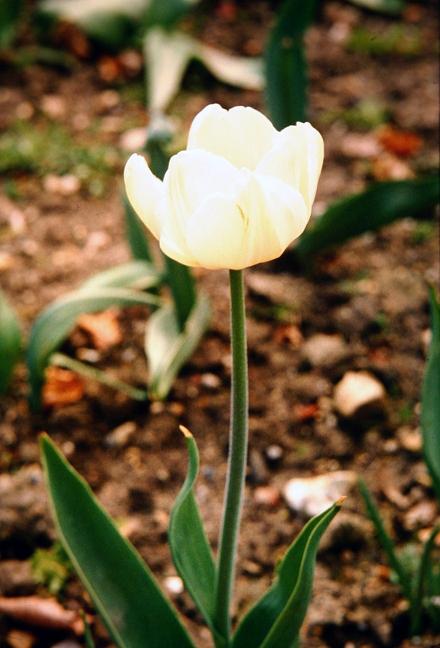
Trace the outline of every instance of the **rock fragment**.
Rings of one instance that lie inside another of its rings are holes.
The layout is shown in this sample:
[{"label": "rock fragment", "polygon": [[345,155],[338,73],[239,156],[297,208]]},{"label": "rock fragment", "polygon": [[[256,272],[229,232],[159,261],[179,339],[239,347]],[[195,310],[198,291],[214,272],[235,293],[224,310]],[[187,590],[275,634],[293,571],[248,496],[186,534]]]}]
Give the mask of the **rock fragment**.
[{"label": "rock fragment", "polygon": [[302,356],[314,367],[329,367],[336,364],[348,356],[348,349],[342,337],[336,334],[316,334],[309,338],[302,347]]},{"label": "rock fragment", "polygon": [[342,379],[336,386],[334,392],[334,400],[336,408],[340,414],[348,418],[353,416],[366,409],[374,409],[380,407],[383,403],[386,394],[383,385],[370,373],[363,371],[356,372],[350,371],[344,375]]},{"label": "rock fragment", "polygon": [[294,512],[310,517],[319,514],[329,507],[339,498],[348,494],[355,484],[357,480],[357,474],[353,471],[337,471],[318,476],[302,478],[293,478],[286,483],[283,490],[283,495],[290,509]]}]

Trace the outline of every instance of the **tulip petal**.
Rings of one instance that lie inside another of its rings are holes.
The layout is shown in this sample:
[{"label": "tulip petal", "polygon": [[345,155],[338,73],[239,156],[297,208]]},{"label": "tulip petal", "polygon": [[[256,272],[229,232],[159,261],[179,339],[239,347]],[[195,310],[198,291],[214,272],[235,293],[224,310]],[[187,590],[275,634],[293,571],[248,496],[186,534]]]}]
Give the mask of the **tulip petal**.
[{"label": "tulip petal", "polygon": [[277,258],[282,254],[289,244],[301,234],[307,224],[309,217],[307,206],[300,192],[275,178],[258,174],[251,174],[238,197],[238,203],[241,210],[246,216],[248,220],[246,247],[247,258],[244,260],[243,267],[249,266]]},{"label": "tulip petal", "polygon": [[226,159],[236,167],[254,170],[262,158],[271,148],[273,139],[278,133],[269,120],[261,113],[253,108],[238,106],[227,111],[217,104],[212,104],[203,109],[194,119],[189,132],[187,149],[200,149],[211,152]]},{"label": "tulip petal", "polygon": [[296,188],[301,192],[310,212],[315,196],[318,182],[323,162],[324,150],[323,140],[319,132],[308,123],[298,123],[294,126],[290,126],[282,130],[274,139],[272,148],[263,158],[256,169],[260,173],[273,176]]},{"label": "tulip petal", "polygon": [[124,179],[127,196],[133,208],[144,223],[156,238],[159,238],[161,226],[160,210],[159,207],[164,195],[164,189],[162,181],[157,178],[151,171],[145,159],[141,156],[137,154],[132,154],[125,165],[124,174]]},{"label": "tulip petal", "polygon": [[188,221],[185,234],[188,248],[198,265],[210,269],[240,269],[279,257],[292,240],[302,232],[308,220],[307,209],[300,193],[276,179],[244,172],[241,178],[241,186],[235,197],[217,194],[207,198]]}]

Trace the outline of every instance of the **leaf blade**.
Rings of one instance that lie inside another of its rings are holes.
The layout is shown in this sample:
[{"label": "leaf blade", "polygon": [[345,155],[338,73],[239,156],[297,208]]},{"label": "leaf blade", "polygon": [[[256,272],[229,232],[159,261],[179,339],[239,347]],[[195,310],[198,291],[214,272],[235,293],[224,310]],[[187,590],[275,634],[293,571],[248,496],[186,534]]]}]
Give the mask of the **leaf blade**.
[{"label": "leaf blade", "polygon": [[156,306],[161,303],[159,299],[145,293],[128,289],[115,287],[105,288],[101,287],[83,291],[78,290],[56,301],[40,314],[32,328],[29,340],[27,357],[30,385],[30,400],[33,408],[38,409],[41,404],[41,390],[44,380],[44,371],[51,355],[67,337],[72,329],[78,316],[83,313],[100,311],[115,305],[120,306],[130,306],[135,305]]},{"label": "leaf blade", "polygon": [[2,291],[0,291],[0,393],[4,393],[8,386],[15,366],[21,354],[21,335],[20,326],[16,315]]},{"label": "leaf blade", "polygon": [[[279,645],[275,643],[266,643],[273,629],[273,641],[278,638],[278,630],[274,629],[281,614],[289,607],[296,606],[301,610],[293,625],[290,620],[290,633],[292,643],[280,644],[285,648],[296,645],[298,632],[304,618],[311,592],[311,587],[313,575],[313,568],[310,569],[310,562],[314,564],[317,547],[320,537],[340,508],[342,502],[336,502],[333,506],[310,520],[304,527],[287,551],[277,570],[277,578],[273,585],[249,611],[241,621],[233,638],[232,648],[262,648],[263,644],[267,648]],[[307,552],[308,566],[307,582],[301,583],[301,563]],[[313,539],[313,545],[307,544]]]},{"label": "leaf blade", "polygon": [[205,534],[194,494],[194,486],[199,472],[199,456],[197,447],[194,437],[185,429],[181,428],[184,432],[189,458],[187,477],[176,499],[171,515],[169,533],[169,542],[174,564],[195,603],[209,625],[213,626],[212,616],[214,609],[214,598],[216,569],[210,546]]},{"label": "leaf blade", "polygon": [[421,423],[424,457],[432,479],[433,485],[437,498],[440,502],[440,379],[440,305],[433,288],[430,293],[432,328],[432,336],[422,388],[422,404]]},{"label": "leaf blade", "polygon": [[180,332],[173,306],[169,304],[159,309],[149,318],[146,331],[145,349],[149,366],[149,392],[151,397],[159,400],[165,398],[179,370],[192,354],[208,324],[210,315],[210,309],[208,299],[203,295],[199,294],[195,305],[186,321],[184,330]]},{"label": "leaf blade", "polygon": [[177,616],[160,590],[152,574],[131,545],[122,537],[111,519],[100,505],[83,479],[62,456],[48,436],[43,434],[40,443],[46,479],[56,524],[66,551],[98,610],[113,640],[122,648],[159,648],[165,645],[177,645],[187,648],[193,645]]},{"label": "leaf blade", "polygon": [[[409,180],[375,183],[365,191],[342,199],[332,204],[302,236],[299,242],[294,249],[294,254],[304,261],[311,255],[338,244],[368,231],[373,231],[399,218],[419,216],[436,205],[439,199],[439,182],[438,177],[429,177]],[[357,214],[355,219],[352,214]]]}]

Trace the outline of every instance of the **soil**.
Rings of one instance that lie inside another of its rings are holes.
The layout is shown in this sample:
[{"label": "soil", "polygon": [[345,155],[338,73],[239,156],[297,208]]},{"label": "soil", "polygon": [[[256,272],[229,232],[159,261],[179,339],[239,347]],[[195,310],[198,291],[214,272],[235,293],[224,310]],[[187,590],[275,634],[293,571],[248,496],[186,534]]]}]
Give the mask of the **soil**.
[{"label": "soil", "polygon": [[[250,392],[250,451],[234,608],[237,616],[270,585],[275,562],[305,523],[305,516],[289,510],[281,494],[288,479],[348,470],[365,477],[400,548],[421,541],[439,513],[422,457],[419,432],[420,394],[429,326],[427,283],[438,281],[438,248],[433,221],[424,229],[413,220],[402,220],[374,234],[368,234],[316,259],[308,274],[294,266],[291,256],[246,271]],[[130,538],[164,587],[175,574],[166,543],[167,517],[185,475],[187,459],[179,423],[194,433],[200,450],[202,468],[196,491],[209,538],[216,547],[224,482],[228,432],[230,366],[227,273],[197,271],[198,284],[212,300],[212,322],[199,347],[180,374],[166,402],[141,403],[88,380],[82,400],[35,415],[28,409],[25,365],[18,365],[10,390],[0,404],[0,493],[0,595],[47,594],[45,587],[34,582],[25,565],[37,548],[50,546],[55,538],[42,485],[37,441],[39,433],[46,430],[88,482],[112,515],[122,522]],[[332,200],[365,187],[373,176],[405,172],[407,176],[436,165],[437,114],[435,41],[436,17],[433,4],[409,4],[401,20],[382,17],[341,2],[327,2],[307,37],[311,84],[311,120],[325,136],[326,158],[315,207],[316,215]],[[52,192],[39,174],[17,173],[5,177],[0,206],[1,243],[0,264],[1,286],[15,307],[27,334],[36,315],[55,298],[73,289],[90,275],[130,259],[123,228],[120,179],[124,155],[121,151],[103,182],[103,194],[95,198],[85,186],[68,196]],[[393,581],[355,488],[320,553],[315,576],[315,592],[304,631],[304,645],[311,648],[440,646],[440,637],[427,633],[416,640],[409,640],[405,602]],[[141,71],[133,80],[109,83],[103,79],[97,53],[68,72],[37,65],[2,70],[1,126],[6,129],[23,116],[38,129],[45,119],[44,101],[49,95],[62,101],[55,119],[78,143],[120,148],[121,136],[127,129],[147,124],[139,93]],[[189,26],[206,42],[239,54],[259,54],[274,12],[270,2],[243,3],[235,16],[220,9],[229,3],[216,3]],[[385,151],[366,158],[358,147],[377,140],[377,131],[346,122],[345,112],[369,97],[384,106],[394,127],[421,137],[421,150],[405,160]],[[147,311],[139,307],[119,314],[124,340],[107,351],[98,352],[98,365],[124,381],[143,386],[148,376],[142,347]],[[263,106],[261,94],[222,86],[193,66],[170,112],[183,133],[196,111],[209,102]],[[367,370],[386,388],[382,407],[368,416],[341,417],[335,406],[334,387],[348,371]],[[395,23],[419,35],[419,49],[411,56],[397,52],[378,55],[347,50],[345,34],[363,28],[377,38]],[[0,616],[0,647],[50,647],[72,635],[28,626]],[[199,646],[210,646],[209,636],[186,593],[172,595]],[[334,358],[313,358],[305,352],[307,342],[317,334],[336,334],[342,352]],[[79,582],[73,576],[59,597],[65,607],[93,609]],[[62,350],[75,355],[92,343],[77,329]],[[93,627],[101,647],[109,645],[97,620]],[[114,429],[128,423],[128,434],[114,434]],[[281,455],[277,461],[269,460],[274,445]],[[356,146],[356,153],[346,153],[347,140]],[[11,197],[11,180],[19,198]]]}]

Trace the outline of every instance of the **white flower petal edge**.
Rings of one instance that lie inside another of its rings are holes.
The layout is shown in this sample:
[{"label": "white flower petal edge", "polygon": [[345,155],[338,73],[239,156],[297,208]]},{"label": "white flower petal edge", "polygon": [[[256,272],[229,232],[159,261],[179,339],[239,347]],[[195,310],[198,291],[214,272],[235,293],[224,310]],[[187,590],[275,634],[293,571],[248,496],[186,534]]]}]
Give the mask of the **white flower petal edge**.
[{"label": "white flower petal edge", "polygon": [[254,171],[262,157],[271,149],[273,139],[277,132],[269,120],[261,113],[253,108],[238,106],[227,111],[218,104],[213,104],[206,107],[194,118],[189,132],[187,149],[201,149],[215,154],[227,160],[238,168],[246,168]]},{"label": "white flower petal edge", "polygon": [[144,223],[157,239],[159,238],[162,225],[160,221],[160,204],[164,196],[164,189],[162,181],[155,176],[151,171],[146,161],[141,155],[132,154],[126,164],[124,171],[124,179],[127,196],[133,208]]},{"label": "white flower petal edge", "polygon": [[294,126],[288,126],[276,135],[273,141],[273,145],[269,152],[265,155],[257,167],[258,172],[276,177],[299,190],[303,196],[310,213],[315,196],[324,156],[324,145],[322,137],[319,132],[308,123],[299,122]]}]

